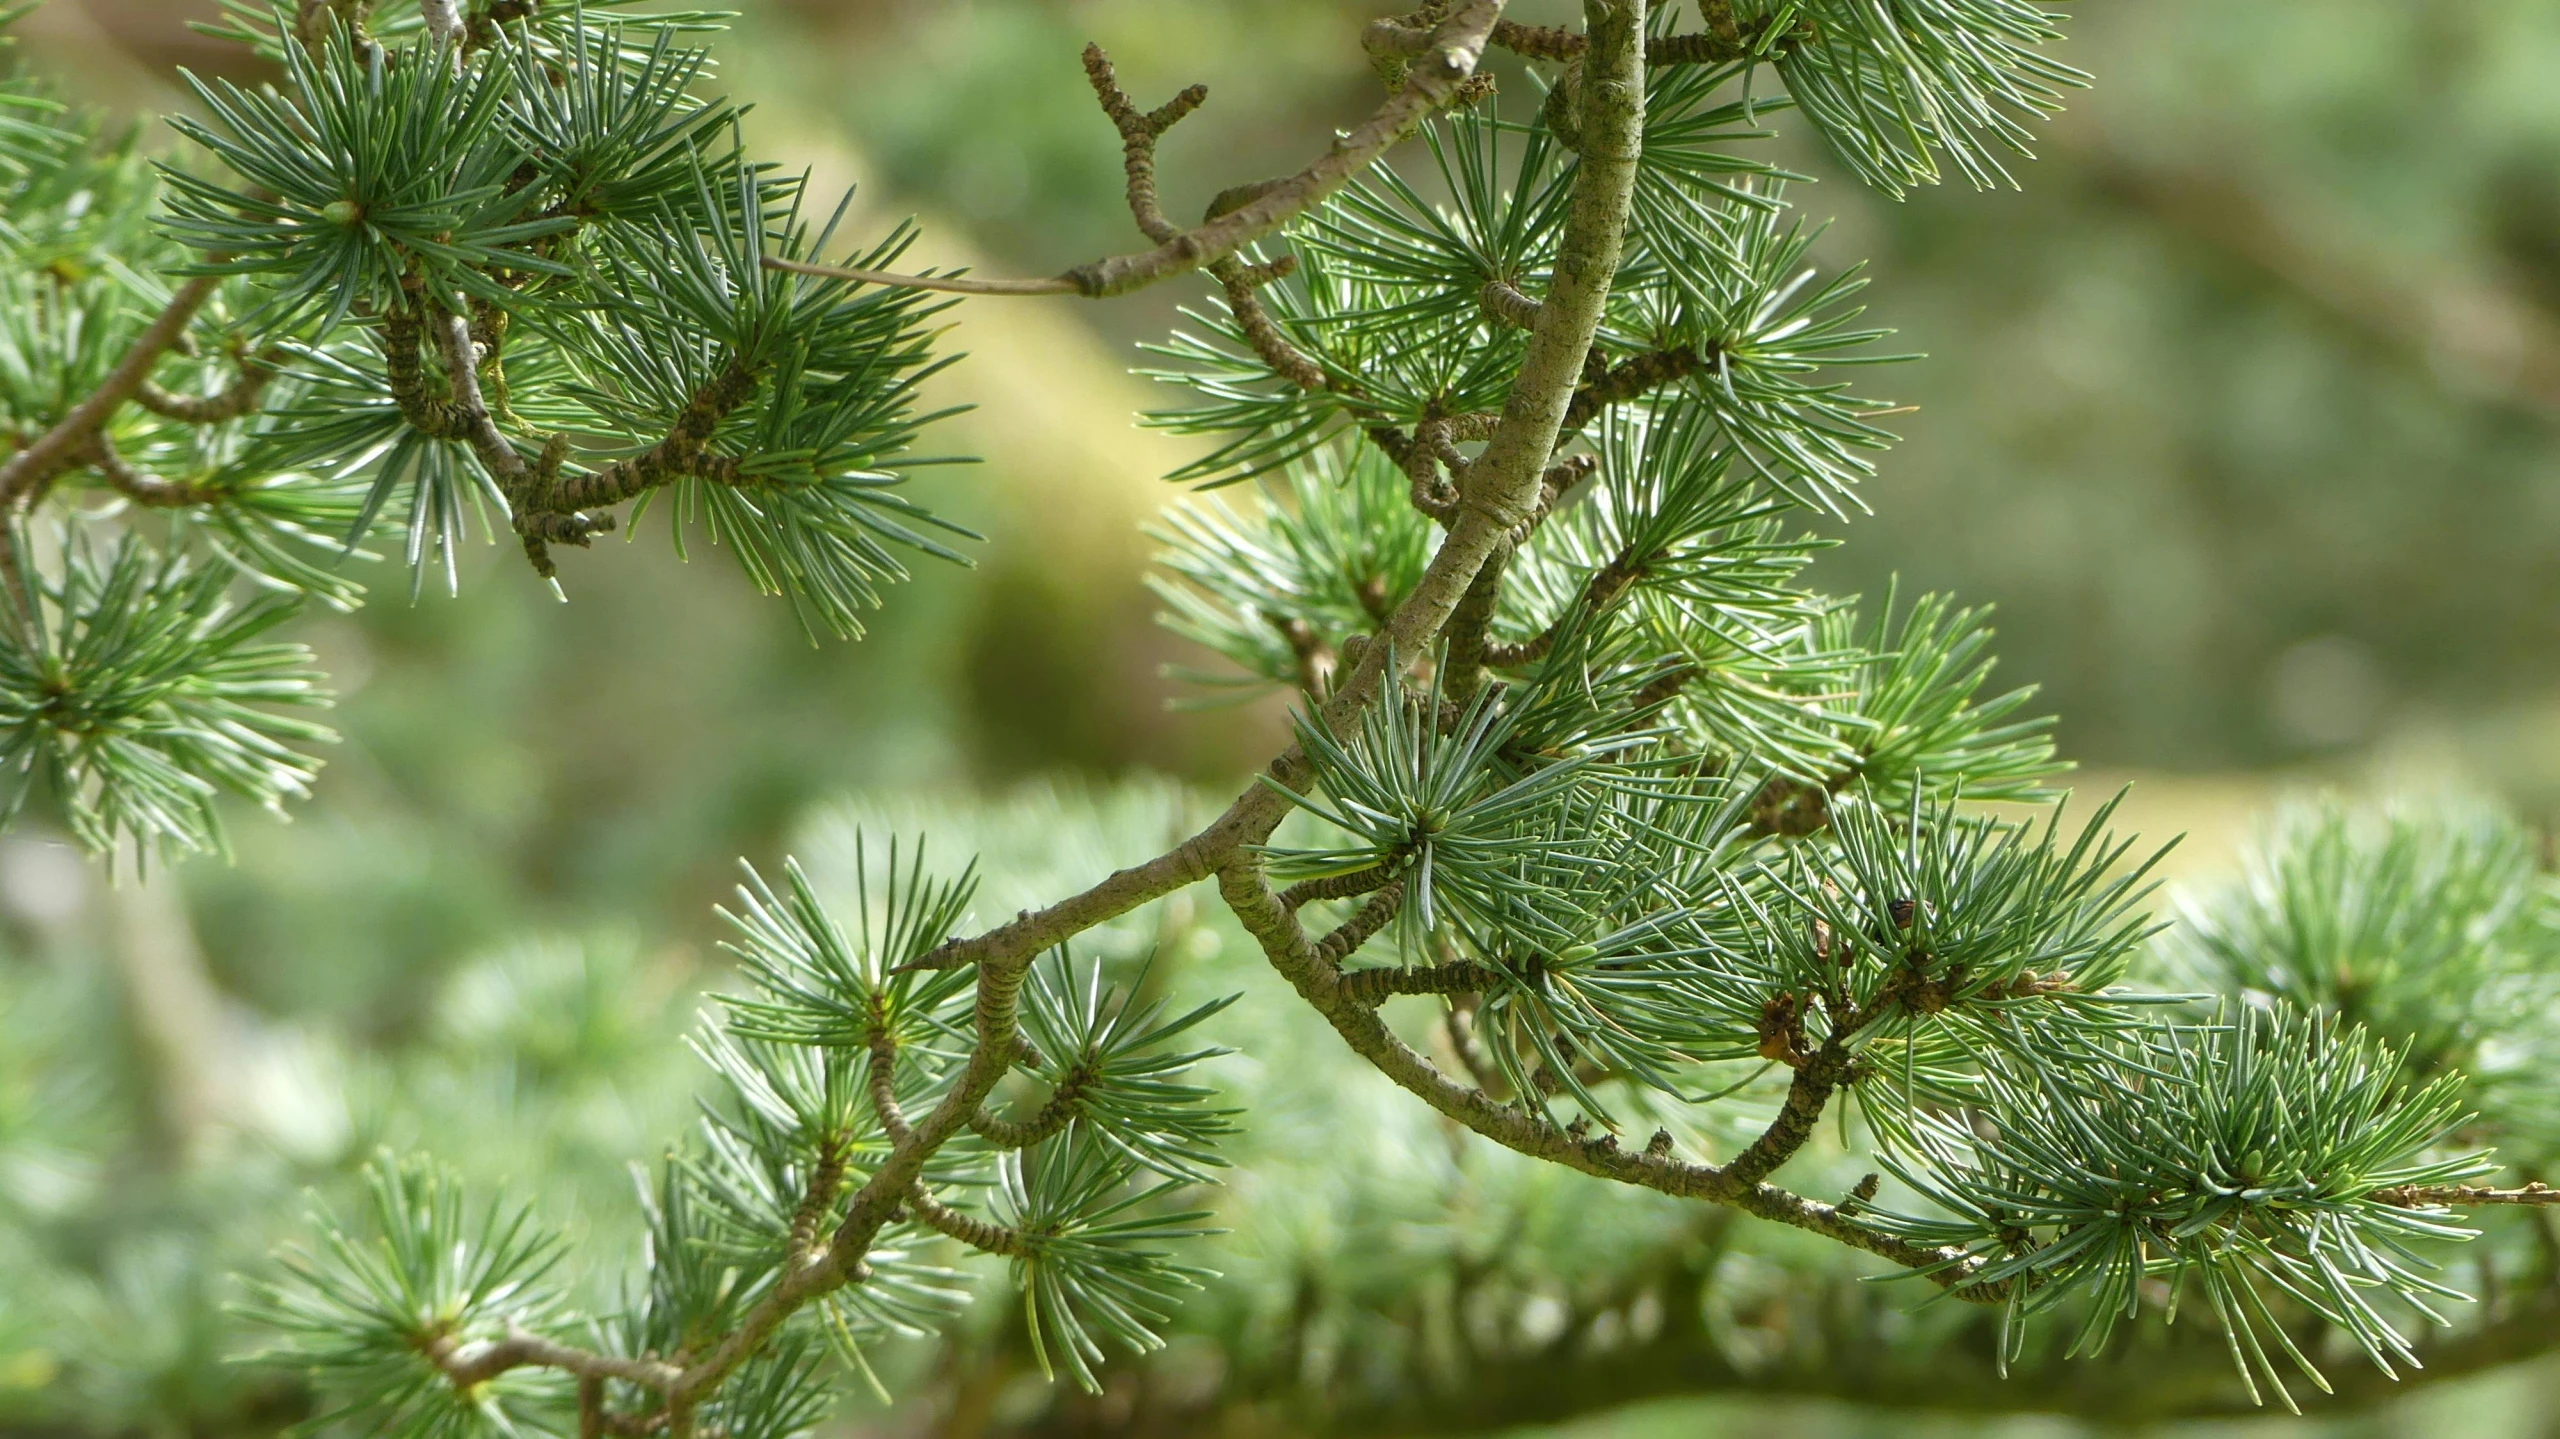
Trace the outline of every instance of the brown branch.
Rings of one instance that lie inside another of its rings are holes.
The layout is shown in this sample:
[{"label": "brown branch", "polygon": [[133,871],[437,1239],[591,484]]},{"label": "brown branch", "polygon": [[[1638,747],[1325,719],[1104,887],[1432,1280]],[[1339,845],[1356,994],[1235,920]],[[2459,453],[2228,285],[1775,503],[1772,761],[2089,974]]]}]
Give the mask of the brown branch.
[{"label": "brown branch", "polygon": [[1373,865],[1358,870],[1301,881],[1280,892],[1278,902],[1293,912],[1313,901],[1350,898],[1372,893],[1389,883],[1399,871],[1382,865]]},{"label": "brown branch", "polygon": [[1231,312],[1247,342],[1273,371],[1302,390],[1316,392],[1341,388],[1322,366],[1287,337],[1256,293],[1259,287],[1295,272],[1296,256],[1287,254],[1267,264],[1248,266],[1231,255],[1212,262],[1207,268],[1222,287]]},{"label": "brown branch", "polygon": [[1404,885],[1400,880],[1381,887],[1363,906],[1319,942],[1316,952],[1328,963],[1337,963],[1356,951],[1395,917],[1400,910],[1404,895]]},{"label": "brown branch", "polygon": [[1337,656],[1309,622],[1299,617],[1273,616],[1274,625],[1291,649],[1294,660],[1297,686],[1309,699],[1320,702],[1325,697],[1325,689],[1337,667]]},{"label": "brown branch", "polygon": [[518,1367],[544,1367],[556,1369],[584,1378],[617,1380],[664,1393],[677,1386],[680,1372],[676,1367],[653,1359],[613,1356],[565,1345],[521,1328],[513,1328],[504,1340],[458,1343],[450,1336],[441,1336],[421,1345],[421,1352],[457,1389],[469,1389]]},{"label": "brown branch", "polygon": [[1090,261],[1051,279],[992,281],[902,275],[767,258],[767,267],[868,283],[986,295],[1076,294],[1090,299],[1115,296],[1203,268],[1274,231],[1348,182],[1433,112],[1456,100],[1475,72],[1487,35],[1499,16],[1503,0],[1469,0],[1432,32],[1431,42],[1410,67],[1404,83],[1373,115],[1297,173],[1268,183],[1253,198],[1196,227],[1171,234],[1151,250]]},{"label": "brown branch", "polygon": [[870,1031],[867,1047],[866,1087],[874,1109],[892,1143],[903,1147],[912,1141],[912,1131],[896,1093],[895,1082],[896,1043],[885,1023],[875,1018]]},{"label": "brown branch", "polygon": [[1483,684],[1490,631],[1500,603],[1503,582],[1515,544],[1507,538],[1476,575],[1451,620],[1448,630],[1444,666],[1444,694],[1450,702],[1462,705],[1471,700]]},{"label": "brown branch", "polygon": [[1543,661],[1575,618],[1604,614],[1643,577],[1643,567],[1622,551],[1587,580],[1581,599],[1530,640],[1515,644],[1487,643],[1482,662],[1496,668],[1515,668]]},{"label": "brown branch", "polygon": [[799,1205],[794,1212],[786,1240],[786,1253],[796,1261],[806,1261],[819,1234],[819,1227],[841,1192],[845,1181],[849,1146],[838,1136],[829,1135],[822,1141]]},{"label": "brown branch", "polygon": [[613,517],[556,511],[541,506],[542,491],[555,474],[561,447],[556,443],[546,447],[543,472],[537,473],[498,428],[482,397],[477,374],[479,361],[466,319],[459,315],[434,315],[433,326],[446,366],[453,397],[447,405],[448,437],[468,442],[509,503],[512,523],[529,561],[544,579],[557,573],[547,551],[550,543],[589,546],[594,535],[612,529]]},{"label": "brown branch", "polygon": [[2491,1205],[2560,1206],[2560,1191],[2538,1181],[2517,1188],[2503,1189],[2487,1186],[2442,1185],[2434,1186],[2399,1186],[2374,1190],[2364,1197],[2374,1202],[2408,1208],[2447,1206],[2461,1207]]},{"label": "brown branch", "polygon": [[1754,1186],[1792,1157],[1811,1136],[1839,1084],[1848,1076],[1851,1063],[1844,1035],[1835,1035],[1815,1054],[1796,1069],[1780,1111],[1763,1133],[1723,1168],[1731,1182]]},{"label": "brown branch", "polygon": [[1076,1117],[1083,1092],[1096,1076],[1088,1066],[1080,1063],[1067,1066],[1046,1101],[1029,1121],[1012,1121],[992,1115],[982,1108],[972,1114],[969,1128],[990,1143],[1007,1150],[1021,1149],[1057,1134]]},{"label": "brown branch", "polygon": [[[1089,44],[1082,55],[1088,78],[1105,113],[1123,138],[1127,204],[1139,229],[1148,239],[1170,244],[1181,232],[1163,213],[1155,184],[1156,144],[1169,129],[1205,101],[1206,87],[1193,84],[1157,110],[1142,112],[1117,82],[1116,71],[1098,44]],[[1306,392],[1321,392],[1334,386],[1322,367],[1289,339],[1256,294],[1259,288],[1295,272],[1296,256],[1286,255],[1265,264],[1247,265],[1232,253],[1208,262],[1206,268],[1223,289],[1231,312],[1250,347],[1279,375]],[[1206,225],[1274,191],[1283,181],[1265,181],[1220,192],[1203,217]]]},{"label": "brown branch", "polygon": [[1220,894],[1273,964],[1354,1050],[1393,1081],[1460,1125],[1517,1152],[1582,1172],[1678,1197],[1705,1200],[1813,1232],[1925,1275],[1957,1298],[1986,1304],[2006,1299],[2006,1286],[1973,1283],[1982,1263],[1958,1248],[1917,1244],[1867,1228],[1833,1206],[1761,1182],[1745,1183],[1714,1166],[1689,1163],[1666,1151],[1623,1149],[1612,1134],[1590,1139],[1555,1125],[1533,1110],[1497,1102],[1483,1090],[1456,1083],[1394,1033],[1370,1005],[1351,1002],[1343,993],[1346,977],[1311,946],[1296,919],[1280,907],[1261,875],[1257,855],[1240,851],[1219,869]]},{"label": "brown branch", "polygon": [[1391,997],[1406,995],[1430,995],[1453,996],[1485,993],[1501,987],[1508,977],[1493,966],[1461,961],[1422,967],[1379,967],[1348,972],[1342,976],[1338,992],[1346,1003],[1374,1006]]},{"label": "brown branch", "polygon": [[577,1386],[577,1398],[580,1439],[601,1439],[606,1433],[608,1416],[604,1406],[605,1393],[604,1380],[599,1376],[580,1376]]},{"label": "brown branch", "polygon": [[[1709,31],[1651,37],[1647,42],[1644,62],[1651,66],[1728,64],[1757,54],[1769,21],[1742,23],[1732,14],[1729,0],[1702,0],[1701,11]],[[1580,59],[1587,48],[1586,36],[1560,27],[1527,25],[1506,20],[1496,24],[1489,43],[1527,58],[1562,63]],[[1808,26],[1798,25],[1794,35],[1810,38],[1812,32]]]},{"label": "brown branch", "polygon": [[277,374],[278,352],[271,350],[257,356],[239,355],[236,360],[239,373],[222,391],[210,396],[179,395],[146,380],[137,386],[132,399],[143,408],[166,418],[190,424],[209,425],[235,420],[252,412]]},{"label": "brown branch", "polygon": [[1089,43],[1081,54],[1088,80],[1105,112],[1122,136],[1127,202],[1142,233],[1161,244],[1171,242],[1182,232],[1163,215],[1156,190],[1154,156],[1157,141],[1174,125],[1205,101],[1208,90],[1198,83],[1188,87],[1158,109],[1142,112],[1118,84],[1115,69],[1098,43]]},{"label": "brown branch", "polygon": [[1641,353],[1613,366],[1602,364],[1590,380],[1576,391],[1564,417],[1563,428],[1566,433],[1578,432],[1608,406],[1636,399],[1654,389],[1675,382],[1711,365],[1715,352],[1711,345],[1704,355],[1694,346],[1682,346],[1671,349]]},{"label": "brown branch", "polygon": [[0,465],[0,518],[13,510],[42,484],[82,460],[92,437],[99,434],[118,408],[139,390],[160,358],[178,345],[192,320],[219,287],[218,277],[200,276],[188,280],[150,323],[137,335],[123,358],[98,387],[76,404],[50,428]]},{"label": "brown branch", "polygon": [[1518,329],[1533,330],[1536,326],[1541,303],[1499,279],[1487,281],[1481,288],[1478,297],[1479,306],[1488,317],[1503,325]]},{"label": "brown branch", "polygon": [[984,1252],[1014,1258],[1028,1257],[1032,1248],[1025,1236],[1017,1230],[952,1209],[940,1203],[919,1183],[908,1197],[908,1206],[922,1223],[938,1232]]},{"label": "brown branch", "polygon": [[82,458],[120,494],[140,505],[155,508],[181,508],[210,503],[221,497],[218,490],[186,480],[174,480],[148,474],[136,468],[119,453],[110,437],[103,431],[93,436]]},{"label": "brown branch", "polygon": [[[544,487],[536,499],[546,512],[565,513],[610,506],[709,468],[705,449],[720,424],[755,394],[757,381],[755,374],[733,358],[694,392],[665,437],[645,451],[585,475],[561,478]],[[728,482],[737,483],[733,465],[729,466]]]},{"label": "brown branch", "polygon": [[1437,442],[1443,421],[1425,419],[1417,427],[1417,434],[1409,438],[1389,424],[1369,425],[1365,434],[1408,476],[1410,501],[1415,510],[1446,527],[1455,522],[1459,508],[1459,491],[1443,477]]}]

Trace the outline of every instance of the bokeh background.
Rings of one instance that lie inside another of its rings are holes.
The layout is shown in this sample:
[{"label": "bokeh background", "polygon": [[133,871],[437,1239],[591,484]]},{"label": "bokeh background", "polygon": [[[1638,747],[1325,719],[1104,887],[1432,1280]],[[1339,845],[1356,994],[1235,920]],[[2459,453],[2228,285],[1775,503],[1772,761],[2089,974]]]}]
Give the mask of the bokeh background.
[{"label": "bokeh background", "polygon": [[[849,797],[1099,796],[1231,782],[1283,732],[1273,709],[1174,713],[1159,668],[1184,656],[1151,622],[1142,528],[1185,450],[1132,422],[1150,399],[1134,345],[1181,322],[1173,285],[1110,304],[972,302],[934,400],[974,405],[939,440],[984,462],[934,476],[932,501],[989,535],[976,571],[921,571],[858,644],[816,647],[723,563],[684,566],[651,542],[568,558],[564,606],[491,546],[455,598],[399,599],[304,625],[343,695],[319,796],[287,826],[241,816],[234,858],[115,887],[39,833],[0,839],[0,1186],[21,1205],[59,1197],[45,1261],[95,1288],[91,1337],[0,1330],[0,1413],[32,1434],[259,1433],[274,1397],[232,1365],[221,1277],[277,1233],[276,1195],[359,1160],[372,1141],[470,1137],[475,1170],[581,1167],[599,1231],[627,1204],[617,1174],[680,1128],[691,1077],[671,1040],[721,967],[714,914],[742,856],[773,862]],[[1796,198],[1833,223],[1817,254],[1870,267],[1872,315],[1927,357],[1869,386],[1915,408],[1818,583],[1855,592],[1893,577],[1997,605],[2005,680],[2035,684],[2096,789],[2133,780],[2135,824],[2188,835],[2172,873],[2209,881],[2276,798],[2297,788],[2481,793],[2540,824],[2560,817],[2560,94],[2560,0],[2111,0],[2081,6],[2062,56],[2098,75],[2009,194],[1936,189],[1895,204],[1858,188],[1798,135],[1779,143],[1819,183]],[[1353,40],[1373,7],[1309,0],[761,0],[720,45],[726,87],[756,101],[751,139],[881,220],[921,215],[931,258],[1037,274],[1128,244],[1115,137],[1094,112],[1075,53],[1098,38],[1140,97],[1206,80],[1212,101],[1167,144],[1164,183],[1178,203],[1286,167],[1374,88]],[[241,57],[189,32],[189,0],[54,0],[19,25],[24,57],[80,100],[142,117],[184,106],[174,67],[243,74]],[[2336,1433],[2534,1432],[2560,1399],[2560,1370],[2528,1365],[2324,1425]],[[1577,1434],[1926,1432],[1853,1409],[1687,1400],[1578,1421]],[[882,1432],[955,1432],[948,1414],[866,1416]]]}]

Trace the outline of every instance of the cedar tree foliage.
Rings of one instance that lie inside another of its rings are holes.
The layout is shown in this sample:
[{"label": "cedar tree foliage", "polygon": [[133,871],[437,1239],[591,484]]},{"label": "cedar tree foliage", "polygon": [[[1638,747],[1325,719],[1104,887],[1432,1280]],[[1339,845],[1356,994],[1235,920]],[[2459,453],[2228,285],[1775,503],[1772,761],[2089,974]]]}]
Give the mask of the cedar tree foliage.
[{"label": "cedar tree foliage", "polygon": [[[952,558],[959,532],[901,495],[940,311],[958,296],[1103,298],[1204,273],[1211,305],[1155,353],[1181,403],[1154,421],[1212,442],[1178,477],[1214,490],[1169,519],[1160,587],[1172,626],[1224,660],[1211,685],[1295,694],[1296,738],[1213,822],[1161,855],[987,929],[972,917],[973,876],[911,838],[875,844],[853,912],[829,913],[796,868],[749,878],[732,917],[739,971],[697,1044],[716,1079],[698,1132],[655,1170],[624,1303],[572,1313],[559,1234],[416,1159],[377,1165],[366,1215],[334,1219],[253,1284],[249,1309],[358,1433],[801,1434],[881,1336],[935,1331],[967,1295],[946,1262],[975,1250],[1009,1264],[1040,1362],[1090,1389],[1111,1349],[1145,1350],[1202,1271],[1185,1258],[1235,1120],[1208,1079],[1220,1004],[1174,1014],[1077,955],[1077,936],[1181,888],[1211,883],[1280,976],[1367,1063],[1455,1126],[1535,1159],[1836,1240],[1942,1300],[1996,1310],[2005,1351],[2057,1314],[2087,1351],[2150,1308],[2201,1312],[2255,1394],[2324,1381],[2291,1316],[2312,1315],[2386,1371],[2406,1364],[2466,1206],[2548,1202],[2541,1185],[2501,1188],[2462,1098],[2460,1014],[2407,1057],[2234,912],[2195,951],[2258,998],[2218,1007],[2128,988],[2148,866],[2097,817],[2065,826],[2046,726],[1988,691],[1984,616],[1937,596],[1858,602],[1808,592],[1806,515],[1857,512],[1888,409],[1847,377],[1880,358],[1851,273],[1822,274],[1762,139],[1795,112],[1854,177],[1893,194],[1953,171],[1994,186],[2078,74],[2044,54],[2059,21],[2027,0],[1586,0],[1579,29],[1522,25],[1496,0],[1434,0],[1359,36],[1385,98],[1293,175],[1235,185],[1185,225],[1157,191],[1155,149],[1206,92],[1143,107],[1093,47],[1084,68],[1125,153],[1128,207],[1148,247],[1026,281],[902,272],[908,228],[849,242],[803,182],[748,155],[695,40],[718,20],[600,0],[231,0],[219,29],[274,62],[274,85],[197,81],[185,150],[162,163],[73,127],[25,84],[6,94],[0,393],[14,447],[0,466],[0,741],[9,810],[41,804],[93,850],[158,855],[217,846],[223,795],[279,807],[314,781],[321,676],[275,629],[303,604],[354,605],[353,562],[390,537],[413,585],[455,583],[454,553],[474,523],[505,527],[545,582],[555,553],[660,508],[675,537],[723,547],[813,631],[849,637],[913,553]],[[1870,1133],[1882,1168],[1835,1204],[1779,1182],[1827,1114]],[[1742,1143],[1712,1144],[1688,1117],[1727,1099],[1733,1069],[1778,1076],[1784,1097]],[[1495,48],[1524,58],[1543,95],[1517,104],[1479,66]]]}]

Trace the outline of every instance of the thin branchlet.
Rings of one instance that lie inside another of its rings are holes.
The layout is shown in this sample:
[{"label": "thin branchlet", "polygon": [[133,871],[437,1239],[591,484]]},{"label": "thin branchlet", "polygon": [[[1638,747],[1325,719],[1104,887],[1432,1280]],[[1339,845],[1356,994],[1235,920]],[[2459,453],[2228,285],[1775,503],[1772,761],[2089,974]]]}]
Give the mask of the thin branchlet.
[{"label": "thin branchlet", "polygon": [[871,283],[986,295],[1072,294],[1094,299],[1120,295],[1204,267],[1269,234],[1336,191],[1438,109],[1456,101],[1471,78],[1502,7],[1501,0],[1467,0],[1437,26],[1408,69],[1402,86],[1368,118],[1296,174],[1266,183],[1253,198],[1196,227],[1171,234],[1151,250],[1090,261],[1051,279],[1024,281],[912,276],[767,258],[770,267]]},{"label": "thin branchlet", "polygon": [[136,389],[132,398],[141,407],[165,418],[191,424],[214,425],[236,420],[254,412],[277,373],[276,366],[282,356],[273,350],[254,356],[241,354],[234,360],[238,373],[226,387],[210,397],[172,393],[145,379]]},{"label": "thin branchlet", "polygon": [[170,479],[146,473],[130,463],[119,451],[110,437],[103,431],[92,437],[83,458],[120,495],[139,505],[154,508],[181,508],[209,503],[220,496],[218,491],[191,481]]}]

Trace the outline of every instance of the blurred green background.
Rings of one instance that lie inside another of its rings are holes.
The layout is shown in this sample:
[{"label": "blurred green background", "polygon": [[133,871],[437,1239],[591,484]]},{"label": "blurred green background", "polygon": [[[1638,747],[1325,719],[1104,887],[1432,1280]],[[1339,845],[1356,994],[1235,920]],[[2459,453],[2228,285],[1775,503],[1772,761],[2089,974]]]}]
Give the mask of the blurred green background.
[{"label": "blurred green background", "polygon": [[[273,1232],[272,1197],[390,1141],[473,1135],[475,1172],[589,1172],[600,1227],[624,1201],[615,1173],[677,1132],[689,1079],[670,1039],[719,967],[713,914],[741,855],[769,863],[839,796],[997,794],[1048,776],[1107,788],[1148,772],[1223,785],[1283,732],[1276,710],[1169,714],[1138,531],[1185,451],[1131,422],[1149,398],[1131,346],[1180,322],[1178,286],[1108,304],[968,305],[936,400],[980,405],[939,438],[986,463],[937,473],[931,500],[990,535],[977,572],[922,571],[859,644],[816,647],[724,564],[679,565],[655,542],[569,557],[563,606],[493,546],[454,598],[398,599],[305,625],[344,698],[321,792],[287,827],[242,815],[235,859],[112,890],[39,834],[0,839],[7,1057],[0,1069],[0,1153],[59,1156],[0,1165],[0,1195],[81,1195],[50,1263],[85,1276],[125,1370],[77,1371],[68,1340],[0,1331],[0,1396],[21,1393],[30,1433],[256,1432],[261,1380],[220,1363],[219,1276]],[[2560,94],[2560,3],[2550,0],[2118,0],[2081,7],[2063,54],[2099,81],[2051,130],[2021,194],[1926,191],[1896,205],[1853,186],[1800,135],[1781,140],[1832,265],[1870,263],[1872,314],[1929,357],[1869,386],[1917,408],[1817,582],[1843,592],[1904,580],[1998,605],[2006,680],[2035,683],[2094,785],[2138,777],[2134,820],[2150,832],[2192,831],[2178,873],[2210,875],[2272,795],[2302,785],[2478,789],[2542,823],[2560,816]],[[728,89],[754,99],[753,143],[861,194],[867,216],[923,215],[932,258],[1036,275],[1129,243],[1115,136],[1095,113],[1075,53],[1098,38],[1141,98],[1206,80],[1212,100],[1165,151],[1170,209],[1288,166],[1374,88],[1353,40],[1371,8],[1309,0],[773,0],[720,43]],[[171,67],[236,71],[240,57],[189,34],[180,0],[56,0],[21,25],[28,59],[81,101],[142,113],[181,105]],[[2560,1371],[2523,1370],[2444,1389],[2336,1432],[2535,1432],[2560,1398]],[[1679,1403],[1586,1422],[1591,1434],[1943,1432],[1846,1410]],[[211,1241],[190,1226],[226,1205],[263,1211]],[[54,1400],[76,1380],[83,1423],[64,1431]]]}]

